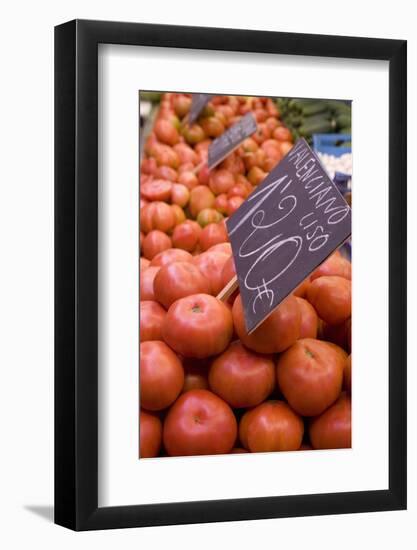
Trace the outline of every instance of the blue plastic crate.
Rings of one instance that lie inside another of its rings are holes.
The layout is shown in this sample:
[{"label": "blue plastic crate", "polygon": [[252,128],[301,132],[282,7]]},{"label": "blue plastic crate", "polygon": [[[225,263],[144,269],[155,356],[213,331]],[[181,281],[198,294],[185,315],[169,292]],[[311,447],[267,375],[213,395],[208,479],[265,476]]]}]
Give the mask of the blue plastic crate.
[{"label": "blue plastic crate", "polygon": [[338,157],[346,153],[351,153],[351,146],[345,146],[337,145],[338,142],[342,142],[351,141],[351,134],[313,134],[313,147],[315,151],[324,154],[334,155],[332,156]]}]

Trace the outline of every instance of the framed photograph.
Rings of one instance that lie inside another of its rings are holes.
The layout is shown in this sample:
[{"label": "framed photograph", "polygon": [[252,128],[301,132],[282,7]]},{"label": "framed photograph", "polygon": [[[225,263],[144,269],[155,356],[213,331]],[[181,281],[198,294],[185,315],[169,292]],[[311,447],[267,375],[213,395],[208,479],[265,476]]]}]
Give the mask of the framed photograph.
[{"label": "framed photograph", "polygon": [[87,530],[406,509],[406,41],[379,39],[77,20],[55,27],[55,523],[76,530]]}]

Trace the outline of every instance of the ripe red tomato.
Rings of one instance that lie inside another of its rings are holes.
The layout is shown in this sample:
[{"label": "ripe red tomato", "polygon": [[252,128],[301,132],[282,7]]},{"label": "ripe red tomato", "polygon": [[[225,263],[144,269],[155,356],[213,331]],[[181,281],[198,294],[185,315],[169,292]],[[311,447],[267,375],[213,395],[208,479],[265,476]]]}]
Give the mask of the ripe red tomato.
[{"label": "ripe red tomato", "polygon": [[186,250],[186,251],[191,252],[195,249],[198,243],[199,237],[201,230],[200,225],[196,222],[192,220],[186,220],[186,221],[176,226],[172,236],[172,240],[174,247]]},{"label": "ripe red tomato", "polygon": [[157,415],[141,410],[139,418],[139,454],[140,458],[150,458],[158,456],[161,447],[162,439],[162,424]]},{"label": "ripe red tomato", "polygon": [[234,196],[229,198],[227,202],[227,215],[230,216],[239,208],[244,201],[243,197],[238,196]]},{"label": "ripe red tomato", "polygon": [[351,315],[351,281],[342,277],[336,276],[323,276],[310,283],[306,293],[308,301],[312,304],[321,319],[327,323],[333,325],[341,323],[347,320]]},{"label": "ripe red tomato", "polygon": [[325,276],[339,276],[351,280],[351,263],[347,259],[343,258],[340,253],[333,253],[330,257],[323,262],[311,275],[311,279],[312,281],[320,277]]},{"label": "ripe red tomato", "polygon": [[172,242],[169,236],[159,230],[151,230],[146,236],[143,241],[142,250],[143,248],[143,254],[147,259],[151,260],[157,255],[165,250],[170,249],[172,245]]},{"label": "ripe red tomato", "polygon": [[144,271],[140,273],[140,301],[148,300],[155,301],[154,287],[153,286],[155,277],[160,268],[159,266],[150,266]]},{"label": "ripe red tomato", "polygon": [[[178,175],[176,170],[168,166],[159,166],[155,171],[155,175],[154,173],[155,178],[158,178],[164,180],[168,180],[171,182],[175,182],[177,178]],[[159,199],[162,200],[164,199]]]},{"label": "ripe red tomato", "polygon": [[227,213],[228,199],[228,198],[227,194],[223,193],[219,195],[218,194],[215,200],[214,207],[218,212],[224,215]]},{"label": "ripe red tomato", "polygon": [[236,272],[234,262],[233,256],[230,256],[228,260],[225,263],[222,270],[222,287],[224,288],[229,282],[232,279],[236,276]]},{"label": "ripe red tomato", "polygon": [[184,250],[175,248],[170,248],[165,250],[153,258],[150,265],[153,266],[158,266],[160,267],[168,265],[175,262],[192,262],[193,258],[190,253]]},{"label": "ripe red tomato", "polygon": [[210,250],[193,257],[193,262],[210,283],[211,289],[211,294],[215,296],[222,290],[222,272],[224,265],[230,256],[231,255],[221,251],[212,251]]},{"label": "ripe red tomato", "polygon": [[349,393],[351,393],[351,388],[352,384],[351,380],[352,376],[351,371],[351,355],[349,355],[346,361],[346,362],[343,375],[343,386],[345,390]]},{"label": "ripe red tomato", "polygon": [[178,225],[182,223],[186,220],[186,216],[184,211],[180,206],[176,204],[172,204],[171,207],[174,213],[175,220],[175,224]]},{"label": "ripe red tomato", "polygon": [[278,358],[276,369],[278,385],[289,405],[299,414],[303,416],[315,416],[320,414],[336,400],[340,394],[342,386],[343,372],[347,355],[344,351],[333,344],[309,338],[305,338],[297,341]]},{"label": "ripe red tomato", "polygon": [[160,141],[168,145],[172,146],[178,143],[179,139],[179,135],[177,130],[172,123],[164,119],[160,119],[156,121],[154,126],[154,130],[157,137]]},{"label": "ripe red tomato", "polygon": [[289,347],[298,339],[300,331],[300,309],[294,296],[288,296],[269,316],[259,327],[249,335],[247,333],[241,298],[239,294],[233,303],[233,317],[235,329],[240,339],[245,346],[259,353],[280,353]]},{"label": "ripe red tomato", "polygon": [[230,188],[234,186],[235,180],[234,175],[230,171],[226,169],[216,169],[211,172],[209,181],[209,185],[212,192],[216,195],[228,192]]},{"label": "ripe red tomato", "polygon": [[273,132],[273,138],[279,141],[292,141],[292,135],[289,129],[283,126],[278,126]]},{"label": "ripe red tomato", "polygon": [[294,451],[299,449],[302,442],[304,430],[304,425],[302,420],[284,401],[267,401],[245,413],[240,421],[239,430],[239,438],[245,448],[252,452]]},{"label": "ripe red tomato", "polygon": [[351,399],[343,392],[338,400],[322,414],[311,421],[309,428],[309,434],[311,443],[314,449],[320,449],[351,448]]},{"label": "ripe red tomato", "polygon": [[205,390],[191,390],[181,395],[170,409],[165,420],[163,430],[163,439],[165,448],[169,456],[210,455],[229,453],[234,445],[237,433],[237,422],[231,409],[224,401],[209,391]]},{"label": "ripe red tomato", "polygon": [[178,300],[170,306],[163,325],[163,336],[168,345],[178,353],[186,357],[204,358],[221,353],[229,344],[233,331],[233,323],[230,311],[222,302],[207,294],[196,294]]},{"label": "ripe red tomato", "polygon": [[178,183],[179,183],[185,186],[190,191],[195,188],[199,185],[198,177],[194,173],[192,170],[181,170],[177,179]]},{"label": "ripe red tomato", "polygon": [[199,185],[191,189],[190,196],[189,207],[190,213],[193,218],[197,218],[198,213],[207,208],[212,208],[214,205],[215,197],[211,190],[207,186],[203,185]]},{"label": "ripe red tomato", "polygon": [[141,208],[140,215],[140,225],[141,229],[144,233],[148,233],[151,231],[156,229],[166,233],[172,230],[175,225],[175,218],[174,213],[170,205],[160,201],[155,201],[147,204]]},{"label": "ripe red tomato", "polygon": [[140,186],[140,190],[141,196],[150,201],[163,201],[167,202],[171,199],[172,183],[171,181],[162,179],[154,179],[145,183]]},{"label": "ripe red tomato", "polygon": [[210,223],[204,227],[200,235],[199,240],[200,247],[202,251],[206,251],[214,245],[224,243],[228,241],[228,235],[227,230],[224,223]]},{"label": "ripe red tomato", "polygon": [[229,257],[232,255],[232,251],[231,244],[228,242],[225,242],[221,243],[215,244],[210,247],[208,251],[211,252],[221,252],[228,255]]},{"label": "ripe red tomato", "polygon": [[259,166],[255,166],[250,169],[248,174],[247,177],[250,182],[253,186],[256,186],[260,184],[264,179],[267,175],[267,173],[262,169]]},{"label": "ripe red tomato", "polygon": [[166,312],[160,304],[155,301],[145,300],[140,302],[140,340],[141,342],[153,340],[162,340],[162,325]]},{"label": "ripe red tomato", "polygon": [[180,160],[180,164],[190,163],[194,165],[197,164],[197,155],[191,147],[185,143],[179,143],[174,145],[173,149],[177,154]]},{"label": "ripe red tomato", "polygon": [[167,309],[178,299],[195,294],[208,294],[210,290],[210,283],[195,265],[189,262],[175,262],[161,267],[154,280],[154,291],[156,299],[160,303]]},{"label": "ripe red tomato", "polygon": [[301,318],[300,331],[300,338],[317,338],[318,326],[318,317],[316,312],[312,305],[306,300],[302,298],[295,296],[300,309]]},{"label": "ripe red tomato", "polygon": [[148,341],[140,343],[140,401],[141,407],[151,411],[161,410],[172,404],[181,392],[184,382],[184,371],[180,360],[176,354],[162,341]]},{"label": "ripe red tomato", "polygon": [[240,342],[236,340],[226,350],[213,361],[209,371],[209,384],[212,391],[224,399],[233,408],[253,407],[265,400],[271,393],[275,385],[275,373],[274,364],[271,357],[255,353],[245,348]]},{"label": "ripe red tomato", "polygon": [[189,201],[190,195],[189,189],[183,184],[175,183],[172,187],[171,195],[172,203],[180,206],[181,207],[185,207]]}]

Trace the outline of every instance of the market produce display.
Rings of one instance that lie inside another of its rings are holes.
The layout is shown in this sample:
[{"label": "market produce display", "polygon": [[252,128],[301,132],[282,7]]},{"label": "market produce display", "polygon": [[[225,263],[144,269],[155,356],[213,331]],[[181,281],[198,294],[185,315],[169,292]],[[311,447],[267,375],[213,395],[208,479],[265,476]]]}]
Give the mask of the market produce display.
[{"label": "market produce display", "polygon": [[[139,457],[144,457],[310,450],[350,447],[351,443],[351,264],[337,250],[287,297],[253,333],[247,334],[240,294],[237,290],[226,302],[216,296],[236,274],[225,222],[250,195],[293,145],[293,133],[283,122],[277,103],[270,98],[234,96],[214,96],[205,106],[196,122],[189,126],[186,118],[191,104],[191,94],[167,93],[149,97],[159,105],[151,131],[144,139],[140,171],[140,365]],[[253,112],[258,130],[210,172],[207,166],[208,148],[213,140],[248,112]],[[324,114],[319,111],[308,116]]]}]

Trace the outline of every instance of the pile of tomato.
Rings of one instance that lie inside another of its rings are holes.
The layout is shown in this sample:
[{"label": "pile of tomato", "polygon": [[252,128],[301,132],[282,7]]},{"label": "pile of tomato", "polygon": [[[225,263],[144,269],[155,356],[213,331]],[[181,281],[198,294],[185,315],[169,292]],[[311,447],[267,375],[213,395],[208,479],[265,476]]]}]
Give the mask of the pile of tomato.
[{"label": "pile of tomato", "polygon": [[[351,447],[351,263],[337,251],[320,266],[249,336],[246,331],[241,298],[237,290],[226,302],[216,296],[236,274],[225,222],[288,151],[292,146],[291,132],[280,122],[278,109],[270,98],[225,96],[214,96],[193,125],[186,122],[192,99],[189,94],[164,94],[151,134],[146,139],[140,169],[140,408],[139,457],[172,456],[342,448]],[[207,167],[208,148],[211,142],[249,111],[254,112],[258,130],[211,172]]]}]

